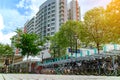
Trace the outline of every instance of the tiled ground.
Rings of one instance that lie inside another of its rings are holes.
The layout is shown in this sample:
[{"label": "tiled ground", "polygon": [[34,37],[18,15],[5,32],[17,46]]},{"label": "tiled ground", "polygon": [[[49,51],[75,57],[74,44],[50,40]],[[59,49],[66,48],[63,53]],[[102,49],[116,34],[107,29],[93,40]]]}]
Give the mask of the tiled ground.
[{"label": "tiled ground", "polygon": [[34,74],[0,74],[0,80],[120,80],[120,77],[115,77],[107,76],[109,77],[105,76],[90,76],[76,75],[48,75]]}]

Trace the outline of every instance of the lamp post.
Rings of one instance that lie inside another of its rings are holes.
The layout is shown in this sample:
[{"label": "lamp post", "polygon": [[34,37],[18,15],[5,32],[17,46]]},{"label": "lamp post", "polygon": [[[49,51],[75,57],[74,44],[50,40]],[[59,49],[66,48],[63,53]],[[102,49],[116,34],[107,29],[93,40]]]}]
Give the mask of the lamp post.
[{"label": "lamp post", "polygon": [[5,71],[7,74],[8,71],[9,59],[6,58],[5,61]]},{"label": "lamp post", "polygon": [[56,44],[53,48],[54,48],[54,53],[53,58],[55,58],[56,49],[55,51],[56,47]]},{"label": "lamp post", "polygon": [[41,52],[42,56],[41,59],[42,57],[42,64],[43,62],[43,56],[44,52]]},{"label": "lamp post", "polygon": [[75,45],[76,43],[75,51],[77,56],[77,40],[78,36],[76,35],[74,35],[76,41]]}]

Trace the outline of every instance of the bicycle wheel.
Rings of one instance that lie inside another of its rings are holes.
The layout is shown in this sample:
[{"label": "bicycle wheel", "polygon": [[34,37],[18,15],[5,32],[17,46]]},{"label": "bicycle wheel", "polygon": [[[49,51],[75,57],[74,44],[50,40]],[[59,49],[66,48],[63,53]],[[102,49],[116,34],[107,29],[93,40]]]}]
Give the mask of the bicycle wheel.
[{"label": "bicycle wheel", "polygon": [[114,74],[114,69],[111,63],[104,63],[104,68],[103,66],[105,75],[109,76],[113,74]]},{"label": "bicycle wheel", "polygon": [[116,73],[115,74],[116,76],[120,76],[120,69],[117,69]]},{"label": "bicycle wheel", "polygon": [[99,64],[96,68],[96,75],[101,75],[101,68]]}]

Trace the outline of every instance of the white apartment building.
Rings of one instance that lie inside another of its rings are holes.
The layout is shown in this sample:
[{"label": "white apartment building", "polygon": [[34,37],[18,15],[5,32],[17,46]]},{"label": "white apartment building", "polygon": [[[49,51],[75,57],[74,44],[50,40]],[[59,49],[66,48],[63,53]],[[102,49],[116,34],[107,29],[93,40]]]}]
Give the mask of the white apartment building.
[{"label": "white apartment building", "polygon": [[54,35],[54,33],[59,31],[60,26],[67,21],[67,0],[48,0],[42,4],[39,8],[39,10],[36,15],[35,29],[35,33],[37,34],[41,34],[42,37],[46,36],[50,36]]},{"label": "white apartment building", "polygon": [[35,17],[34,17],[30,20],[26,22],[24,26],[25,26],[24,29],[25,29],[24,31],[28,33],[31,33],[36,32],[34,33],[39,34],[43,37],[42,38],[45,36],[50,36],[54,35],[54,33],[58,32],[61,25],[67,21],[68,20],[78,20],[76,21],[80,20],[80,8],[78,2],[78,0],[73,0],[68,4],[67,5],[67,0],[49,0],[45,1],[39,8],[39,10],[36,14]]},{"label": "white apartment building", "polygon": [[[78,2],[77,0],[73,0],[69,3],[69,7],[68,8],[67,0],[46,0],[41,6],[40,4],[39,10],[33,18],[25,23],[24,32],[30,33],[34,32],[39,35],[41,35],[42,38],[46,36],[53,36],[57,31],[58,33],[59,29],[63,23],[64,23],[69,20],[80,20],[80,12]],[[43,56],[47,56],[50,54],[45,54],[45,53],[49,53],[49,49],[45,49],[47,50],[43,51],[44,55],[43,53]],[[45,45],[47,44],[49,43],[47,43],[43,46],[48,47],[50,46],[50,42],[49,45]],[[40,56],[42,56],[41,54]]]},{"label": "white apartment building", "polygon": [[68,20],[77,20],[77,21],[81,20],[80,12],[80,8],[79,5],[78,0],[72,0],[68,5]]},{"label": "white apartment building", "polygon": [[27,21],[24,25],[24,32],[30,33],[34,33],[35,31],[35,17],[33,17],[33,18]]}]

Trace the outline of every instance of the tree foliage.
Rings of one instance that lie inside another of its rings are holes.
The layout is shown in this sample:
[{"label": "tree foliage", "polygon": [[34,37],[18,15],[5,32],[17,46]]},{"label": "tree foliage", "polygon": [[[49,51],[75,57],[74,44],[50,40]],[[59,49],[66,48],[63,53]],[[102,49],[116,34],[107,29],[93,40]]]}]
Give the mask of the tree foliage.
[{"label": "tree foliage", "polygon": [[119,17],[120,13],[120,0],[112,0],[108,5],[106,9],[106,13],[108,18],[109,24],[110,29],[111,27],[112,36],[113,41],[112,39],[112,41],[116,43],[120,43],[120,15]]},{"label": "tree foliage", "polygon": [[13,49],[11,48],[12,47],[7,44],[0,44],[0,55],[3,56],[8,57],[12,56],[13,52]]},{"label": "tree foliage", "polygon": [[84,26],[86,30],[85,29],[85,33],[87,33],[87,36],[83,36],[85,40],[86,42],[86,40],[90,42],[89,43],[93,44],[94,45],[95,43],[95,47],[99,48],[98,49],[98,53],[99,53],[100,45],[103,44],[111,42],[111,38],[112,36],[111,37],[112,33],[110,27],[108,26],[108,22],[109,23],[107,18],[106,15],[105,10],[101,7],[97,8],[95,8],[90,10],[87,12],[86,13],[84,17]]},{"label": "tree foliage", "polygon": [[[38,35],[37,35],[33,33],[29,34],[27,33],[23,33],[19,30],[16,31],[18,35],[16,41],[15,40],[15,45],[16,47],[21,49],[21,53],[24,57],[26,54],[28,58],[30,54],[31,55],[33,56],[37,54],[38,54],[38,53],[40,50],[39,46],[43,44],[42,43],[39,38]],[[19,33],[20,33],[20,34],[19,35]]]},{"label": "tree foliage", "polygon": [[79,33],[80,33],[81,28],[82,30],[82,26],[81,22],[73,21],[67,21],[66,23],[62,25],[58,33],[57,33],[52,37],[51,42],[52,45],[50,46],[54,48],[54,46],[58,48],[59,48],[60,51],[58,52],[63,53],[60,55],[64,55],[66,51],[66,48],[70,47],[71,48],[75,48],[76,43],[74,42],[76,42],[75,35],[77,35],[78,40],[80,37]]},{"label": "tree foliage", "polygon": [[74,44],[75,40],[74,35],[77,35],[79,40],[85,45],[86,45],[86,47],[90,45],[95,47],[98,48],[98,54],[99,52],[99,51],[103,44],[112,43],[120,43],[120,24],[119,26],[120,22],[120,16],[119,18],[120,10],[120,1],[118,0],[112,0],[110,4],[109,3],[106,9],[105,9],[101,7],[95,8],[92,9],[85,13],[84,20],[85,21],[79,22],[69,21],[64,24],[63,24],[58,33],[55,34],[52,38],[52,45],[53,47],[56,43],[60,48],[64,49],[62,48],[66,49],[68,47],[74,47],[75,43]]}]

